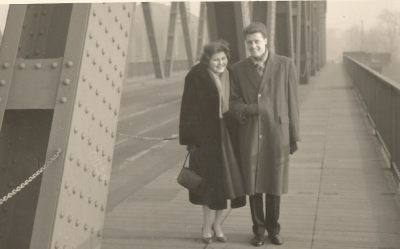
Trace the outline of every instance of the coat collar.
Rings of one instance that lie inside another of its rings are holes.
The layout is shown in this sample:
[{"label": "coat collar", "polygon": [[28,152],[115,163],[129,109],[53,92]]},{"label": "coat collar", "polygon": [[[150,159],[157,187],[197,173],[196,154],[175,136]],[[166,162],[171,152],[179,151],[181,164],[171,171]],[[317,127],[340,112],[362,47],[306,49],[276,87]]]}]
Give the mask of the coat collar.
[{"label": "coat collar", "polygon": [[257,82],[257,78],[255,66],[253,60],[249,57],[245,59],[246,70],[246,74],[247,74],[252,84],[257,88],[259,87],[259,91],[261,92],[265,86],[266,84],[272,76],[276,69],[276,65],[280,62],[278,58],[275,54],[270,51],[269,50],[269,54],[260,86],[258,86]]}]

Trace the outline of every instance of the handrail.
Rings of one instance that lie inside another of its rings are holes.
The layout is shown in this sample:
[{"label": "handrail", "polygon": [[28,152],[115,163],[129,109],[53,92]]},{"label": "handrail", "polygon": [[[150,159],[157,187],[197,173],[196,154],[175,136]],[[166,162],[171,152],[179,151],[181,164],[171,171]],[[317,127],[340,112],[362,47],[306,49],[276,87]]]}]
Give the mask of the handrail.
[{"label": "handrail", "polygon": [[350,56],[348,55],[342,55],[345,57],[355,63],[359,66],[368,71],[381,80],[386,82],[390,85],[394,87],[398,90],[400,91],[400,83],[397,82],[372,69],[364,64],[356,60]]}]

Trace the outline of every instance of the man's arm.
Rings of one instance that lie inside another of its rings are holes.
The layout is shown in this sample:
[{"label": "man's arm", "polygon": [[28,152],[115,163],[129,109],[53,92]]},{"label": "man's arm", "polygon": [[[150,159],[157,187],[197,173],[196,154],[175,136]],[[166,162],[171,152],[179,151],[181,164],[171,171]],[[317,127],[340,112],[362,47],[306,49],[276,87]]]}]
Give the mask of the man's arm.
[{"label": "man's arm", "polygon": [[289,116],[290,122],[289,126],[290,142],[290,153],[293,154],[298,148],[296,143],[302,139],[300,139],[299,122],[299,111],[298,96],[298,92],[297,88],[298,84],[297,72],[296,67],[292,60],[289,67],[289,82],[288,86],[289,92]]}]

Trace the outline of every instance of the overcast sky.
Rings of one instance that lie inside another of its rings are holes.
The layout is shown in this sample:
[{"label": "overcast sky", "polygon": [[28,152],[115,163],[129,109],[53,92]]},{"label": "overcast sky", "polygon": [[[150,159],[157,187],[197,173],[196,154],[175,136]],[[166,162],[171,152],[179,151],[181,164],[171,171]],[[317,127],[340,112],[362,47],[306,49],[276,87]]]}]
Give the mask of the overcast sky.
[{"label": "overcast sky", "polygon": [[[361,25],[362,20],[364,23],[364,29],[368,29],[376,24],[377,20],[376,18],[383,9],[396,10],[400,12],[400,0],[328,0],[327,21],[327,26],[328,28],[332,27],[344,30],[354,25]],[[0,28],[3,33],[6,20],[6,17],[8,9],[8,3],[12,1],[8,0],[0,0]],[[53,0],[17,0],[12,2],[15,3],[28,3],[32,2],[37,3],[46,3],[57,2]],[[199,2],[192,1],[190,7],[191,12],[197,16],[199,13]],[[129,2],[125,0],[110,0],[106,2]],[[72,2],[87,2],[83,0],[73,0]],[[90,2],[104,2],[100,0],[93,0]],[[70,2],[72,1],[57,1],[60,2]]]}]

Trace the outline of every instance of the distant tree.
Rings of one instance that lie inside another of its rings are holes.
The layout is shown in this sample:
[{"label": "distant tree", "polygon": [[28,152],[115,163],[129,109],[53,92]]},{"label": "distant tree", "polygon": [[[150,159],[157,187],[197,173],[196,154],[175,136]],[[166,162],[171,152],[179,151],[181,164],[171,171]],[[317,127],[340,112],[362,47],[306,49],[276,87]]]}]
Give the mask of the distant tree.
[{"label": "distant tree", "polygon": [[396,11],[391,11],[386,9],[381,12],[382,13],[378,16],[379,22],[379,28],[382,35],[383,44],[385,48],[386,52],[389,52],[395,55],[399,48],[400,38],[400,12]]}]

